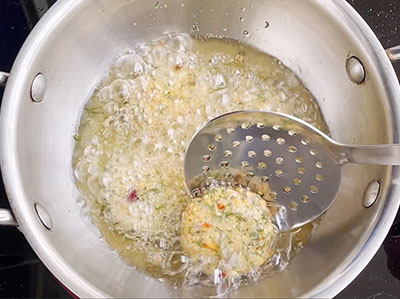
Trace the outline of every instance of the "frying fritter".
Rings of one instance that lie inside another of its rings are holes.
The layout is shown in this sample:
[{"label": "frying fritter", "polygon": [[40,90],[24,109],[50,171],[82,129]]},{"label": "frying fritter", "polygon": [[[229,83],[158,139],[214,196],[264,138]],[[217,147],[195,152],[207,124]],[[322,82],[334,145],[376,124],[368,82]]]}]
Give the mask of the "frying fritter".
[{"label": "frying fritter", "polygon": [[215,187],[206,191],[201,197],[193,199],[184,212],[182,219],[182,227],[181,244],[185,251],[191,258],[194,264],[207,265],[204,267],[206,274],[212,274],[216,268],[224,271],[225,275],[241,275],[258,268],[269,260],[273,253],[273,246],[276,235],[276,230],[271,220],[272,216],[267,206],[266,201],[257,194],[240,187],[233,188]]}]

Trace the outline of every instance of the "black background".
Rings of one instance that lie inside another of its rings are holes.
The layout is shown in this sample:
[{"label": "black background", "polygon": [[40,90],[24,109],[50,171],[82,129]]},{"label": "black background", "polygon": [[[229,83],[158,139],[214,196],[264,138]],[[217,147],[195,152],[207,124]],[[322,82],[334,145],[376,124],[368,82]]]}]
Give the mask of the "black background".
[{"label": "black background", "polygon": [[[30,247],[21,233],[15,228],[0,227],[0,297],[5,298],[11,297],[16,298],[42,297],[49,298],[70,298],[70,296],[40,261]],[[400,298],[400,212],[389,234],[374,258],[354,282],[349,285],[337,298]],[[9,72],[13,62],[19,50],[30,31],[39,18],[55,0],[47,0],[47,4],[42,7],[35,7],[30,0],[0,0],[0,71]],[[400,0],[347,0],[363,17],[374,31],[380,40],[384,48],[400,45]],[[2,182],[0,182],[0,208],[9,208]],[[394,65],[400,80],[400,62]],[[0,99],[4,90],[0,86]]]}]

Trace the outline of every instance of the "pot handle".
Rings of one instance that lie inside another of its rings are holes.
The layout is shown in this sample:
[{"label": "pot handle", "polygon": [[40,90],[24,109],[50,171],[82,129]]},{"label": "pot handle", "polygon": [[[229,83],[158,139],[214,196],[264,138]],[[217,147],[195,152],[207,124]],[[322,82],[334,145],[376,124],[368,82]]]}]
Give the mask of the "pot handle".
[{"label": "pot handle", "polygon": [[399,45],[386,49],[386,52],[392,62],[399,61],[400,61],[400,45]]},{"label": "pot handle", "polygon": [[0,71],[0,86],[5,86],[6,83],[9,75],[9,73],[3,72]]},{"label": "pot handle", "polygon": [[14,226],[14,227],[18,226],[18,224],[13,215],[11,211],[6,209],[0,209],[0,226]]},{"label": "pot handle", "polygon": [[[0,209],[0,226],[18,226],[18,224],[13,215],[11,211],[6,209]],[[0,86],[5,86],[6,83],[9,75],[9,73],[3,72],[0,71]]]}]

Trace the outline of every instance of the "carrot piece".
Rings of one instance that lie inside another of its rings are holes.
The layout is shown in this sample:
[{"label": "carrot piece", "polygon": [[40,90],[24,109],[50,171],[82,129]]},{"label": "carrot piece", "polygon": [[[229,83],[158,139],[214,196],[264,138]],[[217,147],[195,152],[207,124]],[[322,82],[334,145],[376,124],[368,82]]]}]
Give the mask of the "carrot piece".
[{"label": "carrot piece", "polygon": [[221,210],[225,209],[225,205],[223,204],[218,203],[217,206],[219,210]]}]

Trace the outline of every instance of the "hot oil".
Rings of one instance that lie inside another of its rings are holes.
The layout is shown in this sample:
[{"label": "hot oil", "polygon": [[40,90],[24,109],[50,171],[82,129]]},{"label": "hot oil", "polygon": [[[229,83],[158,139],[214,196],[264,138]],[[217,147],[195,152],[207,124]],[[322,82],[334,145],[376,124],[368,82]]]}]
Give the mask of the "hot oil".
[{"label": "hot oil", "polygon": [[276,242],[276,252],[270,263],[261,269],[256,269],[244,277],[225,278],[205,276],[197,265],[193,265],[180,246],[181,214],[191,199],[186,188],[183,175],[183,163],[185,150],[194,133],[212,118],[228,112],[240,110],[270,110],[291,114],[310,123],[325,132],[327,128],[317,105],[311,94],[291,71],[275,58],[233,40],[209,38],[193,38],[185,34],[174,34],[137,46],[117,59],[106,76],[96,89],[86,105],[82,115],[78,132],[74,137],[76,141],[73,164],[78,189],[90,208],[90,216],[108,244],[129,264],[154,277],[168,280],[177,285],[203,284],[213,286],[225,283],[220,294],[245,283],[256,281],[262,276],[283,270],[291,259],[308,241],[315,223],[306,225],[300,229],[280,235]]}]

